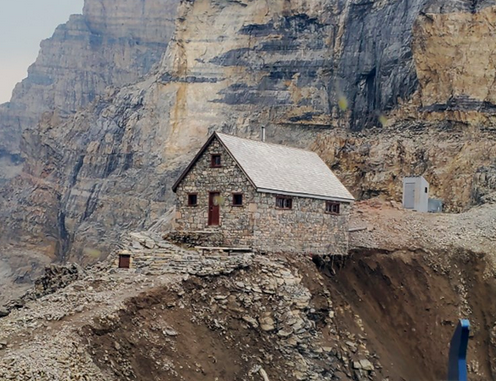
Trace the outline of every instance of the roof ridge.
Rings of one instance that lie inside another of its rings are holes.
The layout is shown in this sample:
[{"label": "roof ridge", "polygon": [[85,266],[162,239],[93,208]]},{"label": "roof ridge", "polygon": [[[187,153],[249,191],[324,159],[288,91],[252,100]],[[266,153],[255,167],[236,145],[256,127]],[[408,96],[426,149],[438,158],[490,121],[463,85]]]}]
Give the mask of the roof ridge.
[{"label": "roof ridge", "polygon": [[215,132],[218,136],[222,135],[235,138],[238,139],[245,140],[256,143],[274,146],[290,149],[302,151],[314,154],[320,157],[316,152],[308,149],[301,148],[289,146],[282,144],[260,141],[261,140],[256,140],[244,137],[240,137],[238,136],[220,132]]}]

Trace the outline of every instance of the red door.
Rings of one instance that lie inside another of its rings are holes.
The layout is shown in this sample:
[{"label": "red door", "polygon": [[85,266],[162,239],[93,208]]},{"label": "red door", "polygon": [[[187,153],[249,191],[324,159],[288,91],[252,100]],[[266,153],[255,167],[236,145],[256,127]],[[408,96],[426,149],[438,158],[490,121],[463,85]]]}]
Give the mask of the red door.
[{"label": "red door", "polygon": [[208,225],[219,225],[220,217],[220,210],[219,199],[220,193],[218,192],[210,192],[209,199],[209,208],[208,221]]}]

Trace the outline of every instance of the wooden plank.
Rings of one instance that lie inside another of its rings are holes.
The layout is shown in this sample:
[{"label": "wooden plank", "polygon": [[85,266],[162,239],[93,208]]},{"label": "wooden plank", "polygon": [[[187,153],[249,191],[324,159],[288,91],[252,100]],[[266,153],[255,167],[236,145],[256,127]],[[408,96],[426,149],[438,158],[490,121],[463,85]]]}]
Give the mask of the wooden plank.
[{"label": "wooden plank", "polygon": [[229,251],[227,250],[234,251],[251,251],[252,249],[248,247],[215,247],[199,246],[195,246],[195,249],[206,250],[218,250]]},{"label": "wooden plank", "polygon": [[358,227],[356,228],[351,228],[347,231],[351,232],[362,231],[367,229],[367,227]]}]

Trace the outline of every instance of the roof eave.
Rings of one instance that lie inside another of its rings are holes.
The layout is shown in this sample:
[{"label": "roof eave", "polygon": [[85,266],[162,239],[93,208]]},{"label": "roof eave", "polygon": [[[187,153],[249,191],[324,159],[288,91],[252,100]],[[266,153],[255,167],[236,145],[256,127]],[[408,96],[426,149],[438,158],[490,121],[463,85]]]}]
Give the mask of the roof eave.
[{"label": "roof eave", "polygon": [[336,201],[348,203],[352,203],[356,200],[352,197],[350,198],[334,196],[327,196],[323,195],[311,194],[297,192],[285,191],[277,189],[257,188],[257,192],[264,193],[278,194],[283,195],[299,197],[306,198],[310,198],[328,201]]}]

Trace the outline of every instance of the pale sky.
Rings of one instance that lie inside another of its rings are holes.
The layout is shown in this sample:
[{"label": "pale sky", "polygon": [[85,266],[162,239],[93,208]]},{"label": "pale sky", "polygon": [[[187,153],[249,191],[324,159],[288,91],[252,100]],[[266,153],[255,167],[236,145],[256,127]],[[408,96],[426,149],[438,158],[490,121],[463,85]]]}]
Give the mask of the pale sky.
[{"label": "pale sky", "polygon": [[67,22],[70,14],[81,14],[84,0],[0,0],[0,104],[9,101],[15,84],[27,76],[27,69],[35,60],[38,54],[40,41],[51,36],[58,25]]}]

